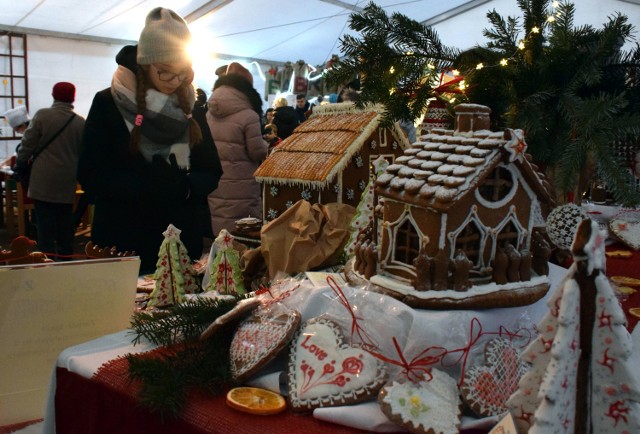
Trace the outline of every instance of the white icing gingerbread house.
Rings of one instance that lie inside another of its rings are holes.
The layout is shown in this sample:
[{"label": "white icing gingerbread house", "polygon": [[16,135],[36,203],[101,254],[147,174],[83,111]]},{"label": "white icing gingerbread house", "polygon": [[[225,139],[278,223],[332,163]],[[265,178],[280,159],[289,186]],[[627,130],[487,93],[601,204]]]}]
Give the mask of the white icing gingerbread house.
[{"label": "white icing gingerbread house", "polygon": [[[461,104],[456,109],[456,130],[435,129],[425,135],[392,164],[376,180],[376,191],[382,205],[376,220],[378,239],[369,241],[368,249],[375,244],[378,261],[375,276],[369,276],[371,282],[403,297],[408,304],[418,307],[491,307],[529,304],[545,294],[549,286],[530,269],[539,262],[544,269],[550,252],[532,249],[532,238],[535,228],[544,226],[544,217],[554,205],[549,184],[525,154],[527,147],[522,130],[489,131],[489,108],[473,104]],[[361,258],[371,261],[372,254],[368,253]],[[533,292],[521,291],[528,285]]]},{"label": "white icing gingerbread house", "polygon": [[383,111],[379,107],[371,106],[360,110],[352,103],[339,103],[315,108],[312,116],[297,127],[292,135],[286,139],[271,153],[253,175],[263,186],[263,217],[265,221],[273,220],[302,198],[312,203],[345,203],[356,207],[365,190],[373,167],[371,163],[381,155],[391,163],[411,145],[397,123],[388,129],[381,125]]}]

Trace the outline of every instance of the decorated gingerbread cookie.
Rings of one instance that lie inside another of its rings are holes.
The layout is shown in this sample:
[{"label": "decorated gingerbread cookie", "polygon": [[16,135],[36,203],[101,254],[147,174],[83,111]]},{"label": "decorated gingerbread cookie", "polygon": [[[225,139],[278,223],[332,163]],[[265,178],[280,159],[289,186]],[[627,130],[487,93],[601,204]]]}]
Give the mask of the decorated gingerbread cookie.
[{"label": "decorated gingerbread cookie", "polygon": [[461,395],[465,403],[479,416],[489,416],[500,415],[508,410],[506,402],[513,392],[517,391],[519,379],[528,371],[528,366],[522,359],[519,351],[506,339],[493,339],[487,343],[484,352],[486,364],[474,366],[466,371],[461,387]]},{"label": "decorated gingerbread cookie", "polygon": [[299,312],[292,310],[285,311],[275,316],[269,316],[267,312],[258,308],[252,315],[243,321],[235,332],[230,348],[230,355],[231,373],[236,380],[241,382],[250,377],[272,360],[287,346],[300,325],[301,317]]},{"label": "decorated gingerbread cookie", "polygon": [[431,369],[431,380],[425,380],[417,383],[407,382],[392,382],[384,386],[379,393],[378,401],[384,414],[392,421],[413,433],[446,434],[459,432],[460,416],[460,402],[457,385],[454,379],[444,372],[436,369]]},{"label": "decorated gingerbread cookie", "polygon": [[290,353],[288,371],[289,401],[292,409],[299,412],[312,410],[316,408],[351,404],[375,397],[386,380],[386,372],[383,363],[358,346],[345,344],[339,326],[328,319],[315,318],[305,323],[293,340]]}]

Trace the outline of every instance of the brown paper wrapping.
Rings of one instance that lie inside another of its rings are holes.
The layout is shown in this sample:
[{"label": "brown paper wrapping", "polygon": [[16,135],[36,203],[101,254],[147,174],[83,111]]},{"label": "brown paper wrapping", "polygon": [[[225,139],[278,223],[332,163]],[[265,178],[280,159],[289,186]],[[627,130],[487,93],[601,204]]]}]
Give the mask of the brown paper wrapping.
[{"label": "brown paper wrapping", "polygon": [[312,204],[301,199],[276,219],[264,226],[261,231],[261,251],[268,268],[269,276],[274,276],[281,271],[291,274],[335,265],[340,257],[344,246],[348,240],[350,223],[356,212],[355,208],[349,205],[333,203],[329,204]]}]

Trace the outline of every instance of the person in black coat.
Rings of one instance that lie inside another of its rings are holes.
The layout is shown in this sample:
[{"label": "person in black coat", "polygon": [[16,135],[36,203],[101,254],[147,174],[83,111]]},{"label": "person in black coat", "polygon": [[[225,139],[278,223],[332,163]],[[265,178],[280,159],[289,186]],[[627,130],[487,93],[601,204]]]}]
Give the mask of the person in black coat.
[{"label": "person in black coat", "polygon": [[293,107],[289,106],[286,98],[282,97],[275,100],[274,104],[275,112],[272,123],[277,126],[279,137],[284,140],[291,135],[293,131],[299,124]]},{"label": "person in black coat", "polygon": [[92,241],[99,247],[114,248],[118,251],[134,251],[141,257],[141,274],[155,271],[164,232],[170,223],[181,230],[180,237],[192,259],[199,259],[203,249],[202,233],[197,213],[207,206],[206,196],[216,188],[222,172],[216,148],[203,115],[193,111],[195,100],[195,90],[192,84],[193,72],[187,50],[190,34],[185,21],[172,10],[156,7],[148,15],[137,46],[125,46],[115,58],[118,65],[110,87],[95,94],[86,122],[78,178],[84,189],[93,198],[95,206],[92,225]]}]

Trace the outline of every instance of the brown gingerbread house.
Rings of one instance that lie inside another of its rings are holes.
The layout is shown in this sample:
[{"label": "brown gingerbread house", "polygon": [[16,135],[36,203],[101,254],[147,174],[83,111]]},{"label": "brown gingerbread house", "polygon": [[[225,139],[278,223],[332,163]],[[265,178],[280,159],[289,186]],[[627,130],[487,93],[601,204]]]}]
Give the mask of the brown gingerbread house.
[{"label": "brown gingerbread house", "polygon": [[313,115],[303,123],[269,155],[253,175],[263,186],[263,217],[265,221],[273,220],[299,200],[304,199],[312,203],[345,203],[356,207],[367,185],[371,170],[371,163],[381,155],[391,163],[411,146],[405,135],[396,123],[389,129],[381,125],[383,113],[379,107],[372,106],[359,110],[353,103],[342,103],[322,106],[314,109]]},{"label": "brown gingerbread house", "polygon": [[361,259],[371,258],[370,250],[376,245],[378,262],[375,275],[369,276],[371,282],[405,299],[409,304],[419,307],[491,307],[528,304],[543,296],[548,288],[547,278],[543,276],[549,249],[542,238],[534,235],[537,227],[543,227],[546,214],[554,206],[548,183],[525,154],[527,145],[522,130],[488,131],[490,110],[486,107],[472,104],[460,104],[456,110],[456,130],[434,129],[396,159],[376,181],[376,191],[382,204],[376,223],[378,240],[365,240],[361,250]]}]

